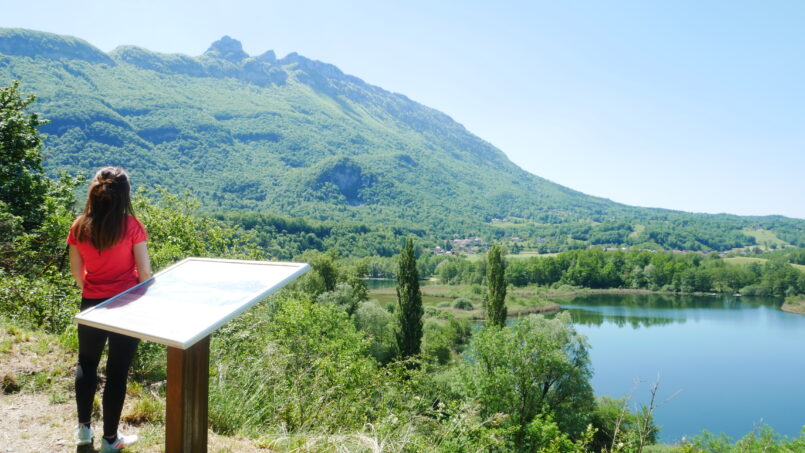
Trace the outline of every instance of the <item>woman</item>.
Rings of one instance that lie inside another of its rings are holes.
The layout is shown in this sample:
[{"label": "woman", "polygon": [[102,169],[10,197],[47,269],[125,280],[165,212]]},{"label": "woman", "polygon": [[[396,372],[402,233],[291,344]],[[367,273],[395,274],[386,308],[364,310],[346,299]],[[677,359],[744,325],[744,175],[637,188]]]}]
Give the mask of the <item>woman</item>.
[{"label": "woman", "polygon": [[[82,291],[81,311],[91,307],[150,278],[152,274],[147,246],[147,232],[134,215],[130,200],[130,187],[128,174],[120,167],[105,167],[97,172],[90,185],[88,199],[83,212],[72,225],[67,240],[72,274]],[[97,382],[97,369],[104,346],[108,340],[109,346],[102,406],[103,412],[103,437],[100,453],[116,452],[137,441],[137,435],[127,436],[121,435],[117,431],[126,391],[126,383],[130,365],[138,346],[138,339],[83,325],[78,325],[79,354],[75,383],[78,414],[77,443],[81,445],[92,444],[91,413]]]}]

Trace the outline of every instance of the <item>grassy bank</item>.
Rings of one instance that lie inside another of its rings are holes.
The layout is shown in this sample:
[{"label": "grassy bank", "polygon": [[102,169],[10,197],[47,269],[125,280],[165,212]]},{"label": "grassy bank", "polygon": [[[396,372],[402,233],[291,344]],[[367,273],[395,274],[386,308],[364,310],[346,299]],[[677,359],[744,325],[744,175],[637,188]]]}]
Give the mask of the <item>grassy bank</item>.
[{"label": "grassy bank", "polygon": [[791,313],[801,314],[805,314],[805,296],[799,295],[801,296],[787,297],[783,305],[781,306],[781,310]]},{"label": "grassy bank", "polygon": [[[730,257],[722,259],[729,264],[734,264],[747,265],[752,263],[756,263],[762,265],[766,263],[769,260],[765,258],[753,257]],[[805,265],[798,264],[794,263],[788,263],[793,267],[801,271],[805,272]]]}]

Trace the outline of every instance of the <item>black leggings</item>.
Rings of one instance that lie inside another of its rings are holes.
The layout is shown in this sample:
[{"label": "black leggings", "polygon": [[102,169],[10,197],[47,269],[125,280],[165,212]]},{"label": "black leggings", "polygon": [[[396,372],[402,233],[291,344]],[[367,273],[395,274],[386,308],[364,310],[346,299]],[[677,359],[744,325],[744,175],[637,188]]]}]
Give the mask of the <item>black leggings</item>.
[{"label": "black leggings", "polygon": [[[103,408],[104,436],[109,437],[116,436],[126,392],[126,386],[129,368],[138,346],[139,340],[131,337],[79,324],[77,328],[78,332],[79,354],[76,372],[75,387],[79,423],[91,422],[92,405],[97,385],[97,369],[103,349],[108,339],[109,347],[106,369],[106,383],[104,389],[102,404]],[[88,299],[82,298],[81,310],[91,307],[107,299]]]}]

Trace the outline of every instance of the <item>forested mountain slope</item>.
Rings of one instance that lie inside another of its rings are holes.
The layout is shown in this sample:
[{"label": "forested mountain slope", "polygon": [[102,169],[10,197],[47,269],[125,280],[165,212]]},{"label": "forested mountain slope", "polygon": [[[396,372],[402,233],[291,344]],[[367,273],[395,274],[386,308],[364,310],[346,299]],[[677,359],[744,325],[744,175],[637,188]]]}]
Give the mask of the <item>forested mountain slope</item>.
[{"label": "forested mountain slope", "polygon": [[478,234],[493,237],[518,235],[528,241],[573,247],[582,244],[655,244],[665,248],[722,249],[755,244],[757,240],[741,231],[772,231],[782,243],[805,245],[805,221],[775,217],[753,218],[722,215],[697,215],[657,209],[633,208],[575,191],[526,172],[508,160],[501,151],[476,136],[444,114],[341,72],[337,67],[292,53],[279,60],[271,50],[254,58],[246,54],[238,41],[224,36],[199,57],[159,53],[124,45],[107,54],[80,39],[27,30],[0,29],[0,84],[21,80],[23,90],[37,95],[36,110],[51,122],[43,128],[47,171],[89,174],[97,167],[109,164],[125,166],[138,184],[162,184],[173,190],[189,189],[211,211],[253,211],[313,219],[405,228],[437,239]]}]

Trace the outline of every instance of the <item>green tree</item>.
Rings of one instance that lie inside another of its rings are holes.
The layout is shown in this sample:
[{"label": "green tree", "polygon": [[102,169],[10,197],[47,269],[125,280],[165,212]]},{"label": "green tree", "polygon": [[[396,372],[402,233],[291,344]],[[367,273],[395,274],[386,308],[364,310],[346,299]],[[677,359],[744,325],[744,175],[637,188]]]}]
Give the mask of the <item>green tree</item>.
[{"label": "green tree", "polygon": [[416,267],[416,260],[412,238],[408,238],[405,246],[400,255],[397,276],[397,298],[398,304],[396,312],[397,323],[396,328],[397,352],[399,358],[404,359],[420,353],[421,341],[423,334],[423,324],[422,320],[423,314],[422,297],[419,285],[418,274]]},{"label": "green tree", "polygon": [[38,132],[38,127],[44,123],[35,113],[26,113],[27,107],[35,101],[34,95],[26,96],[19,93],[19,81],[14,81],[10,86],[0,88],[0,202],[5,204],[4,208],[12,215],[20,217],[24,228],[29,229],[40,225],[45,217],[43,212],[45,197],[48,191],[48,180],[42,168],[41,137]]},{"label": "green tree", "polygon": [[343,282],[338,282],[334,290],[321,293],[316,298],[316,302],[321,303],[331,303],[343,309],[350,316],[354,314],[358,307],[360,302],[360,293],[353,288],[349,283]]},{"label": "green tree", "polygon": [[507,287],[503,254],[500,246],[496,244],[491,247],[488,253],[487,278],[487,291],[485,303],[488,324],[501,327],[505,326],[507,313],[505,301]]},{"label": "green tree", "polygon": [[563,313],[550,320],[538,315],[532,315],[518,320],[512,325],[504,328],[488,327],[476,334],[469,350],[470,358],[462,373],[466,392],[481,403],[483,417],[499,413],[508,415],[507,419],[514,431],[515,444],[520,448],[526,448],[528,427],[537,416],[551,416],[563,432],[577,435],[584,431],[594,407],[594,397],[589,381],[592,374],[586,339],[571,327],[569,314]]},{"label": "green tree", "polygon": [[58,180],[51,180],[42,171],[41,138],[37,129],[43,123],[36,114],[25,112],[36,98],[20,95],[18,81],[9,86],[0,88],[0,313],[13,319],[57,333],[69,325],[77,307],[64,301],[77,300],[77,292],[67,271],[65,239],[73,218],[75,179],[64,176]]},{"label": "green tree", "polygon": [[309,263],[312,269],[302,280],[300,284],[306,292],[315,295],[335,291],[339,278],[339,270],[336,264],[334,254],[331,252],[323,253],[316,250],[309,250],[295,258],[300,261]]},{"label": "green tree", "polygon": [[177,195],[160,186],[150,189],[141,188],[133,195],[132,202],[137,217],[142,221],[149,235],[149,251],[154,269],[159,270],[189,256],[247,259],[264,259],[264,254],[254,244],[251,236],[216,219],[199,215],[200,202],[188,193]]},{"label": "green tree", "polygon": [[336,288],[336,284],[338,280],[338,270],[335,264],[335,260],[332,253],[318,254],[318,259],[314,260],[311,265],[322,278],[324,282],[326,291],[334,291]]}]

